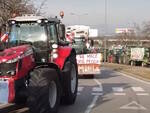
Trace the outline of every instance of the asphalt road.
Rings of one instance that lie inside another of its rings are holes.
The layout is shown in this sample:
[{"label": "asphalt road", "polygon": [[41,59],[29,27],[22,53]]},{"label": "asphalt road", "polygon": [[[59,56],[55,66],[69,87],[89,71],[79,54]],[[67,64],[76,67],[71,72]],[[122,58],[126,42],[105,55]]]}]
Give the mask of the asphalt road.
[{"label": "asphalt road", "polygon": [[[127,75],[112,71],[113,70],[102,68],[101,73],[102,74],[97,75],[92,79],[79,79],[78,96],[75,104],[70,106],[61,105],[59,109],[59,113],[150,113],[150,84],[149,82],[145,82],[141,80],[133,78]],[[28,113],[28,108],[23,106],[18,106],[13,104],[9,105],[4,105],[0,104],[0,113]]]}]

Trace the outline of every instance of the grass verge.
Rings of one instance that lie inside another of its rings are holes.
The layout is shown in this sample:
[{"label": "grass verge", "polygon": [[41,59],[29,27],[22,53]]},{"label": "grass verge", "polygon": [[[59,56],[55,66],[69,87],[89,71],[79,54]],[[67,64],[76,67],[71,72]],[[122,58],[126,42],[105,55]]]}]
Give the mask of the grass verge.
[{"label": "grass verge", "polygon": [[104,62],[103,67],[112,69],[112,70],[124,73],[129,75],[132,76],[142,79],[148,81],[150,81],[150,68],[136,66],[132,66],[119,64],[109,63],[105,63]]}]

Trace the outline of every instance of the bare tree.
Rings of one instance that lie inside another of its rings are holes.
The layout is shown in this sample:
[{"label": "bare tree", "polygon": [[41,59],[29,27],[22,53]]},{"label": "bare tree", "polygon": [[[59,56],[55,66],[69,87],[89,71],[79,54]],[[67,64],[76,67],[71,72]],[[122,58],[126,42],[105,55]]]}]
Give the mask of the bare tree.
[{"label": "bare tree", "polygon": [[32,14],[36,12],[36,8],[35,8],[33,3],[32,5],[32,0],[0,0],[0,35],[1,35],[3,31],[4,33],[6,29],[4,28],[7,28],[3,25],[7,22],[8,19],[14,16],[19,15],[25,14],[29,14],[33,13]]},{"label": "bare tree", "polygon": [[1,24],[5,23],[8,19],[12,17],[14,13],[15,14],[20,15],[26,13],[35,13],[35,9],[32,3],[31,5],[30,2],[32,0],[0,0],[0,18],[1,16],[0,21]]},{"label": "bare tree", "polygon": [[144,22],[144,25],[142,31],[143,36],[149,38],[150,36],[150,21],[148,22]]},{"label": "bare tree", "polygon": [[39,6],[36,10],[36,14],[39,15],[43,12],[41,11],[45,5],[47,1],[48,0],[43,0]]}]

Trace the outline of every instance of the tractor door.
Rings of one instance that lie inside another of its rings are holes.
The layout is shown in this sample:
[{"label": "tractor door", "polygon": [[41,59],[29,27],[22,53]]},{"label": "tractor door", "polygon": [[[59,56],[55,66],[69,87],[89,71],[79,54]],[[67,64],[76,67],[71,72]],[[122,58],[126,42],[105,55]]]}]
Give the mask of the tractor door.
[{"label": "tractor door", "polygon": [[58,57],[57,53],[58,43],[58,36],[56,24],[55,22],[51,22],[49,23],[48,23],[45,29],[46,29],[46,33],[47,39],[45,43],[40,43],[40,45],[41,45],[39,50],[37,51],[39,52],[38,54],[36,50],[36,53],[37,55],[36,56],[39,60],[41,62],[46,62],[44,63],[53,62],[53,58],[54,59]]},{"label": "tractor door", "polygon": [[48,42],[50,51],[49,52],[49,62],[53,62],[55,58],[56,59],[58,56],[57,52],[58,44],[58,38],[57,27],[56,23],[49,23],[48,28]]},{"label": "tractor door", "polygon": [[59,38],[58,36],[58,44],[61,46],[68,46],[69,44],[70,43],[66,41],[66,39],[65,34],[66,36],[65,31],[65,25],[63,24],[58,24],[57,26],[58,34]]}]

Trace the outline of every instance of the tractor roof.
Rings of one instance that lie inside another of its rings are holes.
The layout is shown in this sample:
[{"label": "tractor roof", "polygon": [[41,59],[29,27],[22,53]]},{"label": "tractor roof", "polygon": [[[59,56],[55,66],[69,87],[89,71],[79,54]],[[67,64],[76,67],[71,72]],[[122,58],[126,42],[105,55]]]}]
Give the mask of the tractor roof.
[{"label": "tractor roof", "polygon": [[14,18],[9,19],[9,21],[13,21],[22,22],[28,22],[42,20],[47,20],[51,22],[51,21],[54,22],[58,23],[61,21],[57,18],[46,18],[42,16],[37,16],[33,14],[25,14],[27,15],[18,16]]}]

